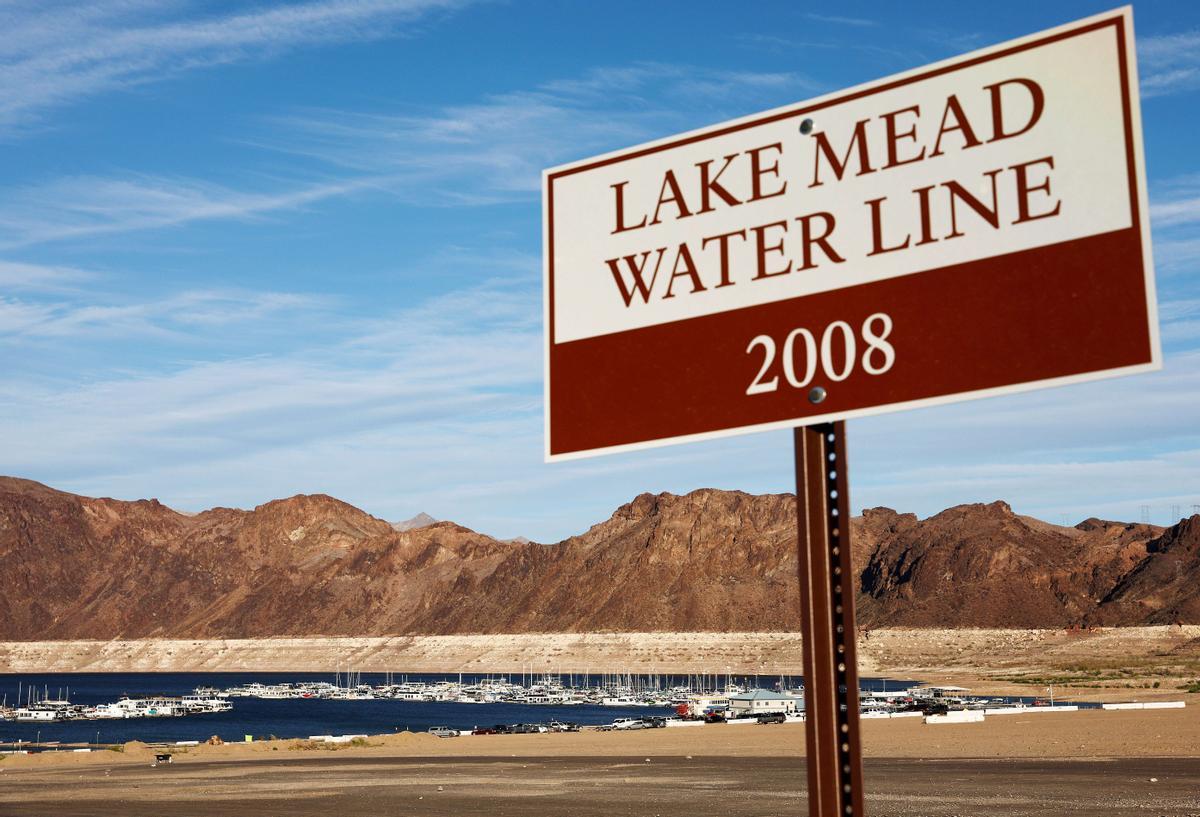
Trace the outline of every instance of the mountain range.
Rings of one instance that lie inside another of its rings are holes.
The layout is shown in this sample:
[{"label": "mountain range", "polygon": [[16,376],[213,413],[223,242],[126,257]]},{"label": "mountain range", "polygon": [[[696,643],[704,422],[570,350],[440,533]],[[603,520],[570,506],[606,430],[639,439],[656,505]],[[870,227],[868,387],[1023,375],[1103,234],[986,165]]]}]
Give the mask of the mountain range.
[{"label": "mountain range", "polygon": [[[269,636],[632,631],[784,631],[798,629],[795,497],[702,489],[685,495],[641,494],[583,533],[553,544],[498,539],[425,515],[392,525],[328,495],[301,495],[245,510],[222,508],[184,515],[154,500],[126,501],[81,497],[23,479],[0,476],[0,640],[261,637]],[[1092,519],[1067,528],[1017,514],[1004,502],[956,506],[926,519],[885,508],[867,509],[851,523],[862,627],[1045,627],[1200,622],[1200,514],[1168,527]]]}]

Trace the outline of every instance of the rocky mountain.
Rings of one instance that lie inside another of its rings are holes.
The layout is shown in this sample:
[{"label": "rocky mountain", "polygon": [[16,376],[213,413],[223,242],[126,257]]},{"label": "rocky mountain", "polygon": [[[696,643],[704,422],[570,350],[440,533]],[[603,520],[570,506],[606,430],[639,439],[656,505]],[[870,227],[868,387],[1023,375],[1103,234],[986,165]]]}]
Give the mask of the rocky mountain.
[{"label": "rocky mountain", "polygon": [[703,490],[683,496],[643,494],[583,534],[553,545],[512,546],[496,569],[476,581],[461,579],[453,594],[443,594],[413,625],[421,632],[471,632],[789,629],[796,626],[795,504],[787,495],[752,496],[738,492]]},{"label": "rocky mountain", "polygon": [[[657,630],[766,631],[797,628],[795,498],[701,489],[685,496],[642,494],[584,533],[552,545],[498,540],[444,520],[401,529],[329,496],[297,496],[246,510],[217,508],[190,516],[151,500],[131,502],[75,496],[27,480],[0,477],[0,640],[75,638],[196,637]],[[900,626],[1058,627],[1084,623],[1121,624],[1200,621],[1200,515],[1168,529],[1090,519],[1074,527],[1057,526],[1015,514],[1004,502],[954,507],[927,519],[879,507],[852,520],[860,621],[867,627]]]},{"label": "rocky mountain", "polygon": [[407,520],[392,523],[392,529],[399,531],[406,531],[430,525],[439,521],[426,513],[422,512]]},{"label": "rocky mountain", "polygon": [[883,508],[865,511],[861,527],[872,532],[873,544],[861,576],[860,620],[866,625],[944,626],[948,620],[959,626],[1024,627],[1039,621],[1043,627],[1079,624],[1091,615],[1103,597],[1148,554],[1147,542],[1161,530],[1155,527],[1088,520],[1073,528],[1057,526],[1013,513],[1007,503],[996,503],[953,507],[924,521]]},{"label": "rocky mountain", "polygon": [[1196,515],[1168,529],[1145,545],[1149,556],[1139,562],[1107,593],[1094,618],[1101,623],[1117,623],[1129,619],[1159,624],[1200,622],[1200,573],[1196,570],[1200,562],[1200,515]]}]

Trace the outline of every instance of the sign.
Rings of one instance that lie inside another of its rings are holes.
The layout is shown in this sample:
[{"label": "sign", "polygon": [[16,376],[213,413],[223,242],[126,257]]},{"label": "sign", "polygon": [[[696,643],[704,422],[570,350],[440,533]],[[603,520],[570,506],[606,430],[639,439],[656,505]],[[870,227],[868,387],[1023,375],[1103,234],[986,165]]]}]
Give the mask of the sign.
[{"label": "sign", "polygon": [[848,418],[1151,370],[1160,367],[1131,10],[1126,8],[842,92],[549,170],[544,173],[547,449],[550,460]]}]

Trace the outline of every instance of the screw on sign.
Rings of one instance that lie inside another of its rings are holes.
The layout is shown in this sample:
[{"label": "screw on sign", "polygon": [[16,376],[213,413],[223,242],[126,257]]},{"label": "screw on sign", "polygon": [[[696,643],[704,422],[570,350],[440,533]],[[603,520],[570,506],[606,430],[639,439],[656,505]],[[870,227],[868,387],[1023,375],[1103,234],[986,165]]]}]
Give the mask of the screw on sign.
[{"label": "screw on sign", "polygon": [[794,428],[811,815],[863,814],[846,445],[844,419],[1154,370],[1161,366],[1148,221],[1131,9],[1124,8],[845,91],[548,170],[544,175],[546,458],[552,461],[769,429]]}]

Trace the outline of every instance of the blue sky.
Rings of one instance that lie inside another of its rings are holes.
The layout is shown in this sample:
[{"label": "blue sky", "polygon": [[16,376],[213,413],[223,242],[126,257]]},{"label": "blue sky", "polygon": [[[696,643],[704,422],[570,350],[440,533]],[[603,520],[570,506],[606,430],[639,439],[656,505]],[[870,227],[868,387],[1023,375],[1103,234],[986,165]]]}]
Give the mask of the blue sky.
[{"label": "blue sky", "polygon": [[[127,0],[74,4],[0,0],[0,448],[0,471],[90,495],[157,498],[182,510],[251,505],[297,493],[328,492],[389,520],[425,511],[489,533],[550,541],[583,530],[637,493],[714,486],[766,493],[792,490],[790,434],[766,433],[562,464],[542,463],[540,171],[543,167],[814,96],[1109,9],[1099,3],[816,3],[472,2],[453,0],[331,0],[273,5]],[[927,515],[953,504],[1006,498],[1018,510],[1056,522],[1094,515],[1136,520],[1145,504],[1160,525],[1200,500],[1200,172],[1195,147],[1200,117],[1200,5],[1151,1],[1134,7],[1166,363],[1162,373],[851,422],[853,506],[886,505]]]}]

